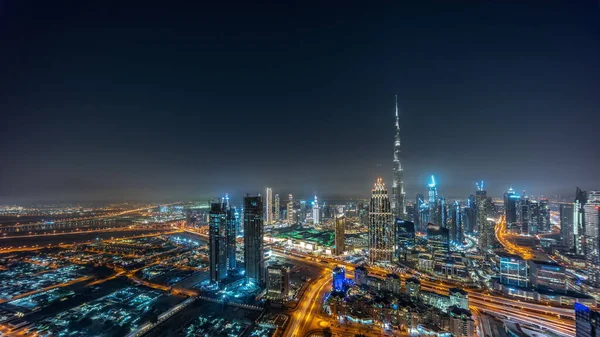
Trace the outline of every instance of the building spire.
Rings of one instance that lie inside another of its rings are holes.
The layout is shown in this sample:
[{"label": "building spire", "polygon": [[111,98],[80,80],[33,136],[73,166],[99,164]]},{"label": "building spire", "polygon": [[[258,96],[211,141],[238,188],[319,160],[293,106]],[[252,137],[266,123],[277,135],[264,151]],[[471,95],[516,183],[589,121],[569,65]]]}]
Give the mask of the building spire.
[{"label": "building spire", "polygon": [[399,130],[399,115],[398,108],[397,95],[395,95],[395,118],[396,116],[395,124],[396,130]]}]

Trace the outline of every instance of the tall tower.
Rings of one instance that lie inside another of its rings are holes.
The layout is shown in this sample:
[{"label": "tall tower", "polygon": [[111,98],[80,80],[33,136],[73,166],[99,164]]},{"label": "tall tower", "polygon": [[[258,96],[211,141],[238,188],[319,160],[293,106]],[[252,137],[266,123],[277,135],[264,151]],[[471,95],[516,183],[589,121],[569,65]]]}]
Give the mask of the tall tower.
[{"label": "tall tower", "polygon": [[428,189],[429,211],[429,221],[439,225],[441,221],[440,216],[438,209],[438,195],[437,191],[436,182],[433,174],[431,177],[431,181],[428,185]]},{"label": "tall tower", "polygon": [[229,203],[229,198],[226,194],[225,200],[227,209],[226,212],[227,230],[226,228],[227,248],[227,265],[229,270],[234,270],[237,268],[236,251],[236,244],[238,221],[236,214],[237,214],[236,208],[231,206]]},{"label": "tall tower", "polygon": [[387,190],[381,178],[378,178],[372,190],[372,195],[369,207],[369,247],[370,263],[381,262],[391,262],[394,255],[394,247],[395,241],[393,223],[393,215],[391,211],[390,202]]},{"label": "tall tower", "polygon": [[244,251],[245,275],[247,282],[253,282],[261,286],[265,284],[265,263],[263,243],[263,212],[264,210],[261,196],[253,197],[248,196],[244,198]]},{"label": "tall tower", "polygon": [[271,225],[273,221],[273,200],[272,189],[268,187],[266,189],[266,200],[265,221],[264,225]]},{"label": "tall tower", "polygon": [[211,203],[209,217],[209,260],[210,280],[215,283],[219,282],[227,277],[227,232],[226,207],[225,199],[221,198],[218,202]]},{"label": "tall tower", "polygon": [[575,243],[575,251],[577,255],[584,255],[584,248],[585,236],[584,227],[585,229],[584,220],[584,207],[587,202],[587,192],[582,190],[577,186],[574,207],[574,214],[573,218],[574,223],[573,228]]},{"label": "tall tower", "polygon": [[600,191],[589,191],[588,194],[587,203],[583,206],[584,210],[585,245],[586,267],[588,274],[588,281],[595,286],[600,286]]},{"label": "tall tower", "polygon": [[334,218],[335,216],[335,255],[342,255],[345,250],[345,227],[346,223],[345,216],[341,207],[335,212]]},{"label": "tall tower", "polygon": [[403,170],[400,161],[401,144],[399,122],[399,116],[398,109],[397,96],[396,94],[395,109],[395,128],[394,151],[393,167],[392,200],[392,205],[393,215],[397,218],[405,219],[405,192],[403,186]]},{"label": "tall tower", "polygon": [[317,197],[316,194],[313,203],[313,224],[316,225],[320,223],[320,211]]},{"label": "tall tower", "polygon": [[275,194],[274,211],[274,219],[273,219],[275,223],[279,222],[281,220],[280,217],[280,199],[279,194]]},{"label": "tall tower", "polygon": [[294,211],[294,207],[293,198],[292,194],[289,194],[288,198],[287,209],[287,220],[290,225],[295,224],[294,215],[295,215]]}]

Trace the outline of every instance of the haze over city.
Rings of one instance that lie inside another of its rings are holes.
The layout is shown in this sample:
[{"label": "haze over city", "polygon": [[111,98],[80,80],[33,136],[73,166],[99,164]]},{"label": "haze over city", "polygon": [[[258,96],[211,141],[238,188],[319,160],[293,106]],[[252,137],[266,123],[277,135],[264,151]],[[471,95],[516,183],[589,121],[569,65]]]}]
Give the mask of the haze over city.
[{"label": "haze over city", "polygon": [[600,88],[598,8],[593,4],[562,2],[541,5],[535,2],[522,4],[425,2],[419,5],[400,3],[364,7],[320,2],[302,6],[269,2],[260,4],[228,3],[179,4],[76,2],[60,5],[48,2],[24,1],[3,3],[0,65],[6,70],[0,80],[1,95],[3,160],[0,178],[0,202],[16,202],[80,200],[157,200],[212,197],[227,192],[238,197],[269,185],[307,197],[316,191],[328,197],[366,197],[375,176],[391,179],[391,137],[395,94],[399,97],[406,190],[412,195],[423,191],[430,174],[435,174],[448,197],[465,196],[481,178],[496,196],[510,187],[538,195],[572,197],[574,186],[599,186],[600,153],[595,143]]}]

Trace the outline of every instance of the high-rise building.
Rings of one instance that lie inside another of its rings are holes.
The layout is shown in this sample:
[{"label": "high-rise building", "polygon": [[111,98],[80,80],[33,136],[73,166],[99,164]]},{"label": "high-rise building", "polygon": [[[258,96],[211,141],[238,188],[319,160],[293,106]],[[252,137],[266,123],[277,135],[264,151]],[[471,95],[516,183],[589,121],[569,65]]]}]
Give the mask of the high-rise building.
[{"label": "high-rise building", "polygon": [[431,252],[438,252],[449,253],[449,232],[448,228],[435,224],[430,223],[427,227],[427,238],[428,242],[427,247]]},{"label": "high-rise building", "polygon": [[227,210],[226,218],[227,224],[226,232],[227,244],[227,266],[229,270],[234,270],[237,268],[236,251],[236,244],[238,221],[236,208],[229,205],[229,198],[230,197],[226,196]]},{"label": "high-rise building", "polygon": [[397,295],[400,295],[401,291],[401,280],[400,276],[394,273],[390,273],[386,275],[385,284],[385,288],[390,292]]},{"label": "high-rise building", "polygon": [[209,217],[209,264],[210,278],[211,282],[217,283],[226,278],[227,276],[227,226],[226,205],[224,197],[220,201],[211,203]]},{"label": "high-rise building", "polygon": [[565,267],[554,262],[549,262],[532,260],[528,260],[530,284],[537,289],[542,289],[566,293],[568,289],[567,276],[565,272]]},{"label": "high-rise building", "polygon": [[391,262],[394,255],[394,248],[395,242],[394,238],[393,219],[388,192],[381,178],[378,178],[372,190],[372,194],[369,209],[369,247],[370,263],[373,264],[376,262]]},{"label": "high-rise building", "polygon": [[393,168],[392,197],[391,206],[393,211],[393,215],[397,218],[406,219],[405,214],[405,194],[403,186],[403,169],[400,161],[401,145],[399,121],[399,116],[397,98],[396,94],[395,115],[395,130],[394,147]]},{"label": "high-rise building", "polygon": [[265,220],[265,225],[271,225],[273,222],[273,200],[272,189],[268,187],[266,189],[266,195],[265,201],[266,199]]},{"label": "high-rise building", "polygon": [[585,232],[584,221],[584,206],[587,202],[587,192],[582,190],[577,187],[576,190],[576,194],[574,204],[574,226],[573,226],[575,242],[575,251],[577,255],[583,255],[584,253]]},{"label": "high-rise building", "polygon": [[343,255],[345,248],[345,233],[346,221],[345,216],[341,208],[336,212],[335,219],[335,255]]},{"label": "high-rise building", "polygon": [[[425,203],[425,199],[423,194],[417,194],[415,202],[415,223],[416,229],[421,230],[423,230],[422,226],[421,228],[423,222],[421,218],[422,209],[424,209]],[[424,222],[425,226],[428,220]]]},{"label": "high-rise building", "polygon": [[274,222],[277,223],[281,220],[280,213],[280,199],[279,194],[275,194],[274,203]]},{"label": "high-rise building", "polygon": [[468,310],[469,308],[469,298],[468,293],[464,290],[460,288],[450,288],[449,291],[450,302],[450,306],[455,306],[464,309]]},{"label": "high-rise building", "polygon": [[517,212],[518,232],[524,234],[530,234],[530,223],[529,221],[531,217],[530,208],[530,201],[528,197],[524,195],[520,199],[518,203]]},{"label": "high-rise building", "polygon": [[415,205],[406,205],[405,208],[406,216],[406,220],[410,221],[414,223],[418,220],[416,220],[417,217],[415,209]]},{"label": "high-rise building", "polygon": [[477,223],[476,216],[476,209],[473,207],[466,206],[468,207],[464,207],[462,216],[463,220],[463,227],[465,232],[468,233],[473,233],[477,227],[476,224]]},{"label": "high-rise building", "polygon": [[481,233],[481,227],[486,223],[486,219],[490,217],[490,214],[487,214],[488,207],[487,206],[487,192],[484,188],[484,184],[482,180],[481,183],[476,183],[477,188],[475,196],[475,202],[476,222],[473,231],[476,227]]},{"label": "high-rise building", "polygon": [[438,211],[440,215],[439,216],[440,220],[439,224],[443,227],[448,227],[448,211],[445,197],[441,196],[440,195],[439,202],[438,207],[439,207]]},{"label": "high-rise building", "polygon": [[313,224],[316,225],[320,223],[320,210],[318,202],[317,196],[315,195],[313,203],[312,212],[313,210]]},{"label": "high-rise building", "polygon": [[429,212],[429,221],[436,224],[440,225],[441,219],[438,210],[438,197],[436,183],[433,174],[431,177],[431,181],[428,185],[428,190]]},{"label": "high-rise building", "polygon": [[587,203],[583,206],[584,212],[585,244],[586,267],[589,277],[589,282],[595,286],[600,286],[600,191],[589,191],[588,194]]},{"label": "high-rise building", "polygon": [[462,216],[461,207],[458,201],[455,200],[450,212],[450,225],[448,226],[450,234],[450,240],[457,243],[462,243],[464,240],[462,224]]},{"label": "high-rise building", "polygon": [[528,234],[533,235],[538,234],[542,230],[544,223],[543,223],[541,206],[540,202],[534,200],[530,200],[529,207],[529,223]]},{"label": "high-rise building", "polygon": [[515,231],[517,228],[517,201],[519,200],[520,196],[519,197],[511,187],[504,195],[505,217],[506,224],[506,228],[510,231]]},{"label": "high-rise building", "polygon": [[361,286],[367,286],[368,284],[368,271],[366,267],[362,266],[359,266],[355,268],[354,275],[355,284]]},{"label": "high-rise building", "polygon": [[273,298],[281,299],[287,297],[289,293],[289,270],[287,267],[280,265],[269,265],[267,268],[267,296]]},{"label": "high-rise building", "polygon": [[399,219],[395,219],[395,228],[396,250],[399,260],[407,260],[407,254],[414,249],[415,245],[415,226],[412,222]]},{"label": "high-rise building", "polygon": [[561,237],[562,243],[568,250],[573,251],[575,247],[574,226],[574,204],[561,204],[559,209],[560,211],[560,217]]},{"label": "high-rise building", "polygon": [[293,198],[292,194],[289,194],[288,198],[287,207],[287,220],[290,225],[294,224],[296,223],[295,218],[295,212],[294,207]]},{"label": "high-rise building", "polygon": [[246,281],[254,283],[263,286],[265,282],[265,262],[263,242],[264,231],[263,224],[263,216],[264,208],[261,196],[253,197],[248,196],[244,198],[244,251],[245,273]]},{"label": "high-rise building", "polygon": [[528,287],[529,283],[529,274],[527,261],[522,259],[520,256],[503,253],[498,253],[500,260],[500,283],[506,286],[512,286],[524,288]]},{"label": "high-rise building", "polygon": [[344,290],[345,278],[345,270],[342,266],[338,266],[333,269],[333,290],[336,291],[342,291]]},{"label": "high-rise building", "polygon": [[412,277],[411,278],[407,278],[405,282],[405,289],[406,295],[413,299],[415,299],[419,298],[420,291],[421,285],[419,279]]},{"label": "high-rise building", "polygon": [[600,336],[600,312],[592,309],[580,303],[575,303],[576,331],[576,337],[596,337]]},{"label": "high-rise building", "polygon": [[545,198],[541,198],[539,201],[540,214],[539,212],[540,217],[538,221],[538,230],[544,232],[548,232],[551,230],[550,215],[550,209],[549,200]]}]

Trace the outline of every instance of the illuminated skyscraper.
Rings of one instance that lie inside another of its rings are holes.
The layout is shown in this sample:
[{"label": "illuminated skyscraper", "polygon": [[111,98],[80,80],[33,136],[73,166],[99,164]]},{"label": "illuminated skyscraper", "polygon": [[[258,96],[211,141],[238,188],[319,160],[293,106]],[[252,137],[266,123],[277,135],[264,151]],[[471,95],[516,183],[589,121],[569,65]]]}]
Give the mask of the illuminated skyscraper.
[{"label": "illuminated skyscraper", "polygon": [[584,229],[584,206],[587,202],[587,192],[582,190],[577,187],[574,205],[574,225],[573,227],[575,243],[575,251],[577,255],[583,255],[584,253],[585,232]]},{"label": "illuminated skyscraper", "polygon": [[480,226],[486,223],[486,219],[491,216],[486,211],[487,192],[484,188],[484,183],[482,180],[481,183],[476,183],[477,191],[476,189],[475,199],[476,221],[472,230],[479,230]]},{"label": "illuminated skyscraper", "polygon": [[342,255],[345,250],[345,231],[346,221],[343,209],[339,208],[335,215],[335,255]]},{"label": "illuminated skyscraper", "polygon": [[394,238],[393,219],[388,192],[381,178],[378,178],[372,190],[372,195],[369,208],[369,245],[370,263],[381,262],[391,262],[394,255],[394,246],[395,242]]},{"label": "illuminated skyscraper", "polygon": [[596,286],[600,286],[600,191],[589,191],[587,202],[584,206],[585,239],[586,270],[587,268],[590,283]]},{"label": "illuminated skyscraper", "polygon": [[236,253],[236,248],[237,228],[238,224],[237,213],[236,208],[231,206],[229,203],[229,197],[227,196],[225,197],[226,207],[226,215],[227,227],[226,231],[227,245],[227,266],[229,270],[234,270],[237,268]]},{"label": "illuminated skyscraper", "polygon": [[265,220],[265,225],[271,225],[273,221],[273,202],[272,189],[268,187],[266,189],[266,199]]},{"label": "illuminated skyscraper", "polygon": [[417,230],[424,230],[424,226],[426,226],[428,220],[427,219],[423,219],[422,215],[423,211],[425,208],[425,199],[423,194],[417,194],[416,198],[415,209],[415,225]]},{"label": "illuminated skyscraper", "polygon": [[438,224],[442,221],[439,217],[438,206],[438,197],[436,183],[433,174],[431,177],[431,181],[428,185],[428,189],[429,211],[429,221]]},{"label": "illuminated skyscraper", "polygon": [[517,216],[519,227],[518,232],[524,234],[530,234],[530,225],[529,221],[531,216],[530,209],[530,199],[526,196],[522,196],[518,203],[517,212]]},{"label": "illuminated skyscraper", "polygon": [[516,230],[517,224],[517,202],[520,197],[515,192],[511,187],[504,195],[505,216],[506,226],[509,231],[513,231]]},{"label": "illuminated skyscraper", "polygon": [[292,194],[289,194],[288,198],[287,207],[287,220],[290,225],[296,223],[295,218],[295,213],[294,209],[293,198]]},{"label": "illuminated skyscraper", "polygon": [[393,214],[396,218],[400,218],[406,220],[405,215],[405,194],[403,186],[403,169],[400,161],[401,145],[399,121],[399,116],[397,98],[396,94],[395,115],[395,131],[394,148],[393,171],[393,175],[392,192],[393,196],[391,204],[392,206]]},{"label": "illuminated skyscraper", "polygon": [[255,283],[261,286],[265,284],[265,261],[263,243],[264,230],[263,225],[263,216],[264,208],[261,196],[253,197],[248,196],[244,198],[244,251],[245,273],[246,281]]},{"label": "illuminated skyscraper", "polygon": [[317,197],[316,194],[313,203],[312,212],[313,210],[313,224],[317,225],[318,224],[320,223],[320,210]]},{"label": "illuminated skyscraper", "polygon": [[539,200],[540,212],[540,216],[539,220],[538,229],[539,231],[548,232],[551,230],[550,215],[550,210],[549,203],[548,199],[544,198],[543,198]]},{"label": "illuminated skyscraper", "polygon": [[209,262],[210,278],[211,282],[219,282],[227,277],[227,226],[226,205],[225,200],[223,197],[220,201],[211,203],[209,217]]},{"label": "illuminated skyscraper", "polygon": [[281,220],[280,213],[280,199],[279,194],[275,194],[274,211],[274,219],[273,219],[275,223],[279,222]]},{"label": "illuminated skyscraper", "polygon": [[575,249],[574,228],[574,208],[573,204],[560,204],[560,217],[561,237],[562,243],[567,249],[571,251]]}]

